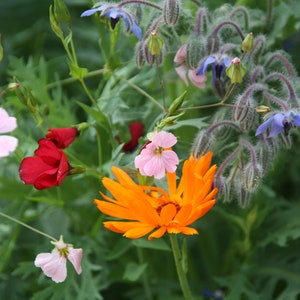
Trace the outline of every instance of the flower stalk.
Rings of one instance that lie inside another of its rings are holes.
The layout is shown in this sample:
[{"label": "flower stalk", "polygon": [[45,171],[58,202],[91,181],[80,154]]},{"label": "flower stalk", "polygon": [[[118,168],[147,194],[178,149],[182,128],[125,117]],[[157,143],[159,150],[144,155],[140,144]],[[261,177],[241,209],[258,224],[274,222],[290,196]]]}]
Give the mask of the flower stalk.
[{"label": "flower stalk", "polygon": [[170,238],[172,250],[174,258],[176,269],[183,295],[185,300],[193,300],[193,298],[188,282],[186,275],[183,268],[182,261],[182,256],[179,247],[177,237],[175,234],[170,234]]}]

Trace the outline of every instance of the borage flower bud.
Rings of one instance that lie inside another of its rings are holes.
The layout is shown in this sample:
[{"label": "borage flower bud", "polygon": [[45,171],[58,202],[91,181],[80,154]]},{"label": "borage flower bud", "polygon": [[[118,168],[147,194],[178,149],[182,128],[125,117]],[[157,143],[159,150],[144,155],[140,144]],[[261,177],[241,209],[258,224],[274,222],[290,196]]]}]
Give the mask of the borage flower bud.
[{"label": "borage flower bud", "polygon": [[270,107],[263,105],[259,105],[261,106],[257,106],[255,109],[257,113],[266,113],[270,112]]},{"label": "borage flower bud", "polygon": [[144,42],[143,41],[136,43],[135,54],[135,61],[138,68],[140,68],[144,65],[146,60],[145,61],[145,57]]},{"label": "borage flower bud", "polygon": [[251,129],[254,123],[255,116],[256,116],[254,108],[252,106],[252,99],[250,98],[246,98],[242,96],[240,96],[235,100],[235,105],[232,110],[232,116],[234,121],[238,124],[239,124],[241,129],[245,131]]},{"label": "borage flower bud", "polygon": [[244,170],[243,179],[243,185],[246,190],[252,192],[256,190],[260,182],[261,177],[262,173],[262,169],[260,165],[256,163],[248,163],[245,168]]},{"label": "borage flower bud", "polygon": [[246,208],[250,202],[252,193],[244,188],[238,187],[236,187],[236,193],[238,198],[238,202],[239,204],[242,208]]},{"label": "borage flower bud", "polygon": [[181,4],[179,0],[165,0],[163,6],[163,14],[164,22],[169,26],[175,25],[177,23],[180,13],[180,4]]},{"label": "borage flower bud", "polygon": [[200,130],[195,138],[191,149],[191,153],[195,158],[199,158],[199,157],[204,155],[211,150],[212,145],[214,140],[214,138],[213,134],[209,134],[206,130]]},{"label": "borage flower bud", "polygon": [[233,58],[230,65],[226,70],[227,77],[228,76],[231,80],[231,82],[232,84],[237,83],[241,83],[246,73],[246,70],[241,61],[238,57]]},{"label": "borage flower bud", "polygon": [[245,38],[242,43],[242,50],[245,54],[246,53],[252,50],[253,46],[253,33],[249,33]]},{"label": "borage flower bud", "polygon": [[188,42],[186,48],[186,60],[187,64],[190,69],[194,69],[199,67],[199,63],[201,59],[205,56],[205,43],[203,39],[199,37],[195,37],[197,38],[191,38]]}]

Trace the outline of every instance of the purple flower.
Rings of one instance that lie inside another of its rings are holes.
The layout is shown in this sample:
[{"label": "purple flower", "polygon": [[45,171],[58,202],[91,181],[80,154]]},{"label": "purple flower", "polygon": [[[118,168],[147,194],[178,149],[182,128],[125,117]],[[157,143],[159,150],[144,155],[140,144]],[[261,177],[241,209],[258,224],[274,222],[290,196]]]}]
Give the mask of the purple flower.
[{"label": "purple flower", "polygon": [[213,82],[214,82],[218,79],[219,80],[224,73],[227,67],[231,65],[231,61],[227,56],[221,55],[216,56],[212,55],[212,56],[207,57],[201,64],[197,72],[197,75],[201,75],[205,74],[210,64],[211,65],[212,65],[213,78]]},{"label": "purple flower", "polygon": [[100,16],[104,16],[108,18],[110,18],[111,24],[113,30],[121,17],[124,21],[126,26],[127,31],[131,30],[134,35],[140,40],[142,39],[142,32],[141,28],[137,25],[136,21],[133,15],[119,7],[111,5],[112,4],[103,4],[103,5],[84,11],[81,15],[81,17],[91,16],[93,14],[97,12],[101,12]]},{"label": "purple flower", "polygon": [[300,125],[300,114],[296,114],[292,112],[288,112],[284,114],[282,113],[277,113],[272,116],[258,127],[256,132],[256,136],[263,133],[267,130],[269,126],[271,126],[271,130],[268,136],[268,137],[272,137],[282,132],[283,130],[285,135],[288,135],[290,129]]}]

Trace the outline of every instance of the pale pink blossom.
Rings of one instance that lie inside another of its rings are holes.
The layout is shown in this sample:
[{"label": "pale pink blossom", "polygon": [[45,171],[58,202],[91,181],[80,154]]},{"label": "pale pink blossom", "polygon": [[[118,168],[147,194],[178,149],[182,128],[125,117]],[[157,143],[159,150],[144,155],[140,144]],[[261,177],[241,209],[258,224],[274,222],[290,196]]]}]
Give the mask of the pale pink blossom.
[{"label": "pale pink blossom", "polygon": [[188,86],[190,81],[194,86],[195,86],[199,88],[205,88],[206,81],[207,79],[205,74],[199,75],[197,75],[197,69],[190,69],[187,64],[186,60],[187,50],[187,46],[188,45],[184,44],[178,50],[174,58],[174,62],[180,64],[180,66],[176,67],[175,70],[179,77],[183,80],[186,85],[187,86]]},{"label": "pale pink blossom", "polygon": [[153,134],[152,139],[135,159],[135,167],[139,169],[140,173],[145,176],[154,176],[155,178],[160,179],[165,176],[166,170],[171,173],[175,172],[179,161],[177,154],[170,148],[175,145],[177,141],[177,139],[172,133],[168,133],[164,131],[160,131],[160,132]]},{"label": "pale pink blossom", "polygon": [[[8,156],[8,155],[16,149],[18,142],[17,138],[11,136],[5,135],[1,135],[0,138],[0,158]],[[0,134],[4,133],[8,133],[16,129],[17,125],[16,118],[14,117],[10,117],[6,111],[2,108],[0,108]]]},{"label": "pale pink blossom", "polygon": [[63,240],[62,235],[59,241],[55,242],[51,242],[56,246],[51,253],[42,253],[38,254],[34,262],[36,267],[40,267],[46,276],[50,277],[53,281],[57,283],[62,282],[66,279],[67,273],[67,269],[66,265],[67,259],[71,262],[74,267],[77,274],[81,274],[82,270],[81,266],[82,252],[81,248],[77,249],[73,248],[73,246],[69,244],[65,244]]}]

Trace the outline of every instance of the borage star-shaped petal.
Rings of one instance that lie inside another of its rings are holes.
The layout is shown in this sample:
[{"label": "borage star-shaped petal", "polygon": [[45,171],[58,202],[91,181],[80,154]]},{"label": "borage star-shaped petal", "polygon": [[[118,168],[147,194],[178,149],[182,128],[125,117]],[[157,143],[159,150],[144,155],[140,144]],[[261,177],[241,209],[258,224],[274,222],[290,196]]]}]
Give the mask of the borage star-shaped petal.
[{"label": "borage star-shaped petal", "polygon": [[261,134],[264,133],[271,125],[271,130],[268,136],[269,137],[273,137],[279,134],[283,131],[285,135],[288,135],[290,129],[300,125],[300,114],[296,114],[293,112],[288,112],[286,113],[277,113],[272,116],[263,123],[258,127],[256,132],[256,136]]},{"label": "borage star-shaped petal", "polygon": [[82,17],[90,16],[97,12],[101,12],[100,16],[105,16],[106,18],[110,18],[111,24],[113,30],[121,17],[124,21],[126,26],[127,31],[132,31],[132,32],[140,41],[142,38],[142,31],[141,29],[136,22],[135,18],[133,15],[121,8],[110,4],[104,4],[102,5],[85,11],[81,14],[81,18]]}]

